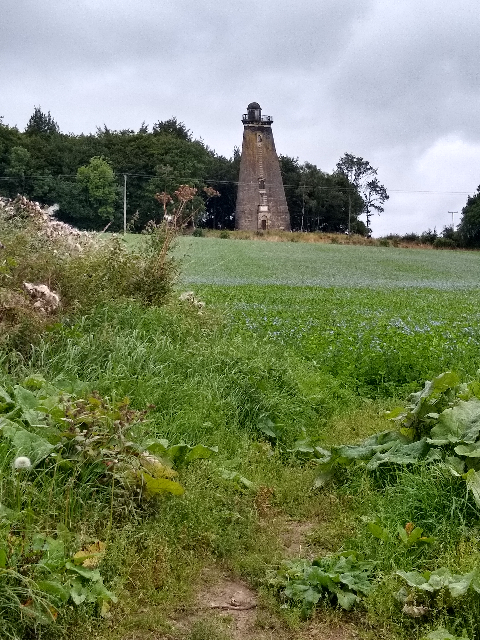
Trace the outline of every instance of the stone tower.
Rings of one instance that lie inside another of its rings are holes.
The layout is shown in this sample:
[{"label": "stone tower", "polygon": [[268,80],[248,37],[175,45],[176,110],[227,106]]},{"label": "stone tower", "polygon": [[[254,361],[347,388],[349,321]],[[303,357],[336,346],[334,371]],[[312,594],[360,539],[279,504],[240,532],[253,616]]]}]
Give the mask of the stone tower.
[{"label": "stone tower", "polygon": [[269,116],[262,116],[260,104],[253,102],[247,106],[247,113],[242,116],[244,127],[243,140],[235,218],[235,227],[239,230],[268,230],[279,229],[290,230],[290,218],[271,126],[273,119]]}]

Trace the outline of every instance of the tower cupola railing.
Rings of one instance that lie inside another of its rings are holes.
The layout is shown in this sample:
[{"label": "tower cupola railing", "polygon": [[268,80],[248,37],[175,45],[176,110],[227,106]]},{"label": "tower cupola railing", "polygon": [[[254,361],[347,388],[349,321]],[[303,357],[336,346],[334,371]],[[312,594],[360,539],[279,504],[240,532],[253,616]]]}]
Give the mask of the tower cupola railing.
[{"label": "tower cupola railing", "polygon": [[242,123],[245,124],[272,124],[274,119],[270,116],[261,115],[260,117],[256,117],[251,114],[252,113],[242,114]]}]

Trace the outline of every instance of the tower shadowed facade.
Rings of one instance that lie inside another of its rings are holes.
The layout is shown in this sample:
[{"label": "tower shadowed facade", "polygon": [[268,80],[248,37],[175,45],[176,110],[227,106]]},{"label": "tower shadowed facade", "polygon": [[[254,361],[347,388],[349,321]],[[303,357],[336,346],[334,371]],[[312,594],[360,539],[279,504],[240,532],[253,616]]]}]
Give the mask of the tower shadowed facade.
[{"label": "tower shadowed facade", "polygon": [[290,218],[271,126],[273,119],[269,116],[262,116],[260,104],[253,102],[247,106],[247,113],[242,116],[244,129],[235,217],[235,228],[241,230],[251,230],[255,231],[279,229],[290,230]]}]

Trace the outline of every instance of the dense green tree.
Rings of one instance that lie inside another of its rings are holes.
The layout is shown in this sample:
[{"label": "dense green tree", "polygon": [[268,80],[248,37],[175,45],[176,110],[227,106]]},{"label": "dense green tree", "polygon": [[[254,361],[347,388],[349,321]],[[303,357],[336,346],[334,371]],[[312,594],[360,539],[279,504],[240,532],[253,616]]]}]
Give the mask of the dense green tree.
[{"label": "dense green tree", "polygon": [[9,188],[12,194],[28,194],[30,190],[29,186],[26,182],[31,171],[32,167],[32,159],[28,150],[21,146],[13,146],[10,152],[9,159],[5,173],[10,179]]},{"label": "dense green tree", "polygon": [[348,191],[349,211],[349,228],[351,227],[352,221],[352,209],[353,199],[355,191],[360,195],[363,201],[363,212],[366,217],[366,225],[370,234],[370,224],[373,211],[380,213],[384,211],[383,204],[389,198],[385,186],[379,183],[377,176],[377,169],[373,168],[370,163],[362,158],[346,152],[343,157],[337,163],[335,173],[345,176],[351,185],[351,187]]},{"label": "dense green tree", "polygon": [[100,230],[113,220],[115,212],[115,206],[119,197],[118,182],[110,165],[103,157],[96,156],[90,159],[88,165],[83,166],[78,169],[75,181],[71,182],[63,182],[57,185],[57,193],[59,197],[60,211],[64,220],[75,223],[79,227],[90,229]]},{"label": "dense green tree", "polygon": [[21,146],[22,142],[22,135],[16,127],[10,127],[0,121],[0,193],[12,197],[16,196],[16,190],[14,182],[7,172],[11,161],[11,154],[13,147]]},{"label": "dense green tree", "polygon": [[170,119],[163,121],[156,122],[153,126],[153,134],[158,135],[165,134],[174,136],[186,141],[192,141],[192,135],[183,122],[178,122],[176,117],[172,116]]},{"label": "dense green tree", "polygon": [[473,196],[468,197],[466,205],[463,207],[461,220],[457,230],[458,236],[463,246],[474,248],[480,248],[480,185]]},{"label": "dense green tree", "polygon": [[[346,232],[349,227],[349,208],[350,210],[350,230],[354,233],[365,233],[364,225],[359,224],[358,217],[363,211],[363,201],[346,176],[339,174],[330,174],[323,172],[314,165],[308,162],[301,165],[298,160],[287,156],[280,156],[280,163],[287,201],[291,218],[292,230],[305,231]],[[353,191],[349,197],[349,190]]]},{"label": "dense green tree", "polygon": [[42,112],[41,107],[35,107],[34,111],[27,124],[25,131],[26,134],[33,135],[47,135],[58,134],[60,130],[58,125],[50,114],[50,111],[46,114]]},{"label": "dense green tree", "polygon": [[233,157],[229,159],[211,153],[208,169],[208,175],[207,184],[219,193],[218,197],[211,198],[206,201],[203,222],[204,226],[211,228],[222,229],[234,229],[234,217],[236,202],[240,161],[240,152],[238,147],[234,147]]}]

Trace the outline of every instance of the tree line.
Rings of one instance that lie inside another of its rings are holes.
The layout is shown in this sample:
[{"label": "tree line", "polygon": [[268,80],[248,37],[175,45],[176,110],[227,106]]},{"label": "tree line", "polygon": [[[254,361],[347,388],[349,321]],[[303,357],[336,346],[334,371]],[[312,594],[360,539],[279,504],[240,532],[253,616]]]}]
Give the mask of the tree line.
[{"label": "tree line", "polygon": [[[109,225],[112,230],[121,228],[123,217],[123,191],[126,187],[127,214],[130,230],[139,231],[151,220],[160,220],[165,212],[155,197],[157,193],[174,193],[180,185],[187,184],[197,189],[197,196],[190,206],[200,213],[196,224],[204,227],[234,229],[234,216],[241,151],[235,147],[231,159],[217,154],[202,141],[195,139],[185,125],[174,117],[155,123],[150,127],[143,123],[138,130],[112,130],[104,126],[93,134],[63,134],[52,116],[36,107],[23,132],[0,121],[0,194],[14,198],[18,193],[47,205],[58,205],[58,218],[82,228],[100,230]],[[280,156],[280,163],[293,230],[356,233],[368,236],[373,214],[382,212],[384,202],[389,198],[386,189],[378,180],[377,171],[365,159],[345,153],[332,173],[324,172],[313,164],[287,156]],[[218,197],[209,197],[209,187],[218,191]]]}]

